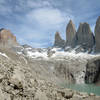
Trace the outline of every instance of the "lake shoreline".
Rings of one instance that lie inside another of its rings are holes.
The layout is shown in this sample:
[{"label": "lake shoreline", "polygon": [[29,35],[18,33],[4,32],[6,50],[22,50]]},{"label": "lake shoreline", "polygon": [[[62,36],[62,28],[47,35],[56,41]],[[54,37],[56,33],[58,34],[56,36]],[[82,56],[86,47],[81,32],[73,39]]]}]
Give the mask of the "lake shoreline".
[{"label": "lake shoreline", "polygon": [[91,84],[70,84],[68,85],[67,83],[66,88],[67,88],[78,91],[79,92],[84,92],[88,94],[91,94],[92,93],[98,96],[100,96],[100,91],[99,93],[100,87],[99,85]]}]

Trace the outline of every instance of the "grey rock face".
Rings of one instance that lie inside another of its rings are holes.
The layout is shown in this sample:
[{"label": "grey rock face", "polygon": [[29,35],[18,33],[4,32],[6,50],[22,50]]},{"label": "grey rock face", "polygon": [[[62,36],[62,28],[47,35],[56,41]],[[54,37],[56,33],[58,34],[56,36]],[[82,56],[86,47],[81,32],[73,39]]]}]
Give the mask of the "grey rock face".
[{"label": "grey rock face", "polygon": [[70,46],[72,42],[73,38],[74,37],[76,32],[75,27],[72,21],[73,20],[70,20],[67,26],[66,31],[66,46]]},{"label": "grey rock face", "polygon": [[95,35],[96,47],[95,51],[98,52],[100,52],[100,15],[99,18],[97,20],[95,28]]},{"label": "grey rock face", "polygon": [[59,33],[60,32],[56,32],[55,36],[55,40],[54,45],[56,47],[64,47],[65,46],[65,42],[61,37]]},{"label": "grey rock face", "polygon": [[13,46],[18,45],[16,38],[11,32],[11,31],[3,28],[1,29],[0,30],[0,47],[12,47]]},{"label": "grey rock face", "polygon": [[97,83],[100,79],[100,57],[98,58],[99,57],[95,58],[94,58],[90,60],[89,61],[87,64],[86,68],[86,72],[85,79],[86,83]]},{"label": "grey rock face", "polygon": [[73,40],[72,46],[75,47],[78,45],[80,45],[86,50],[92,49],[94,45],[95,40],[92,32],[88,23],[80,23],[80,25],[76,34]]}]

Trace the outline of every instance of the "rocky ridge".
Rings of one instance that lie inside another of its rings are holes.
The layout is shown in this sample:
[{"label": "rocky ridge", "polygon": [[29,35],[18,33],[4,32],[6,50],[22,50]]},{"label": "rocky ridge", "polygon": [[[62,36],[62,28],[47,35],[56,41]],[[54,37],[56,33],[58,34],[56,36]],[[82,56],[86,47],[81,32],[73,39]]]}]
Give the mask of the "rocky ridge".
[{"label": "rocky ridge", "polygon": [[[66,31],[66,45],[64,46],[65,50],[65,51],[69,51],[74,49],[77,48],[76,51],[77,53],[77,51],[80,52],[86,52],[90,53],[94,52],[95,53],[99,53],[100,49],[100,43],[99,39],[100,29],[100,16],[97,20],[95,28],[95,32],[93,35],[93,32],[92,32],[90,27],[88,23],[84,22],[86,23],[80,23],[79,27],[77,31],[76,32],[75,27],[72,21],[70,20],[67,26]],[[63,46],[59,45],[61,43],[58,44],[60,48],[61,47]],[[94,35],[95,33],[95,37]]]}]

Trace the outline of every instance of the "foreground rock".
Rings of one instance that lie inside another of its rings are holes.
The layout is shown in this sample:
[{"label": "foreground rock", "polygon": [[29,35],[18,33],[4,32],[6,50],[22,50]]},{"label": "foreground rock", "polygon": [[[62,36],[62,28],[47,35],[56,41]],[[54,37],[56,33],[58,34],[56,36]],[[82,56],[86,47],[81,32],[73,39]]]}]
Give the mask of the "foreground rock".
[{"label": "foreground rock", "polygon": [[71,46],[72,42],[73,39],[76,33],[75,27],[71,19],[67,26],[66,31],[66,46]]},{"label": "foreground rock", "polygon": [[100,15],[99,18],[97,20],[95,28],[95,35],[96,47],[95,52],[100,52]]},{"label": "foreground rock", "polygon": [[90,24],[84,23],[80,23],[80,25],[77,32],[75,37],[73,41],[73,47],[75,47],[79,45],[83,47],[82,48],[85,50],[83,51],[91,50],[93,48],[95,40],[94,41],[94,37],[89,25]]},{"label": "foreground rock", "polygon": [[62,49],[65,45],[65,42],[61,37],[59,33],[60,32],[56,32],[55,36],[55,40],[54,45],[56,47],[62,47]]}]

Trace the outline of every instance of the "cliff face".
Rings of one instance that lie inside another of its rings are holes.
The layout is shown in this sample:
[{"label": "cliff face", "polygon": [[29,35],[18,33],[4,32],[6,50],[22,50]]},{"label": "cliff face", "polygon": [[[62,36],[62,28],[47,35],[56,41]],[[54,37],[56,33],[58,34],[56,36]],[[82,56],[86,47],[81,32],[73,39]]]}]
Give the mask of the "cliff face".
[{"label": "cliff face", "polygon": [[86,67],[85,81],[87,83],[91,84],[92,83],[96,83],[100,82],[100,57],[95,57],[97,58],[90,59],[87,64]]},{"label": "cliff face", "polygon": [[19,44],[17,42],[16,40],[16,37],[12,34],[10,30],[2,29],[0,29],[0,46],[7,47],[11,47]]},{"label": "cliff face", "polygon": [[88,50],[93,48],[95,40],[94,41],[94,37],[89,25],[90,24],[85,23],[81,23],[76,34],[74,38],[73,42],[72,46],[73,44],[73,47],[75,47],[79,45],[82,46],[83,49]]},{"label": "cliff face", "polygon": [[75,27],[72,21],[73,20],[70,20],[67,26],[66,31],[66,46],[71,46],[72,42],[73,39],[76,33]]},{"label": "cliff face", "polygon": [[100,52],[100,15],[99,18],[97,20],[95,28],[95,36],[96,46],[95,50],[96,52]]}]

